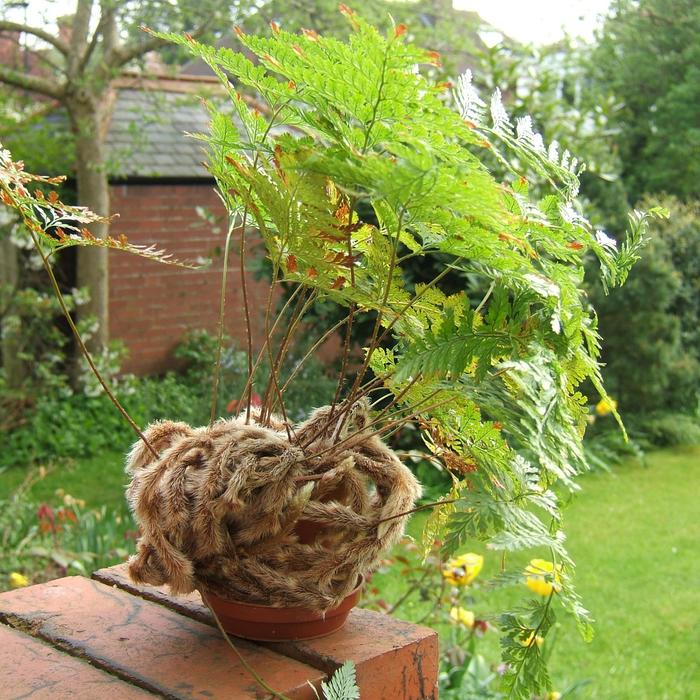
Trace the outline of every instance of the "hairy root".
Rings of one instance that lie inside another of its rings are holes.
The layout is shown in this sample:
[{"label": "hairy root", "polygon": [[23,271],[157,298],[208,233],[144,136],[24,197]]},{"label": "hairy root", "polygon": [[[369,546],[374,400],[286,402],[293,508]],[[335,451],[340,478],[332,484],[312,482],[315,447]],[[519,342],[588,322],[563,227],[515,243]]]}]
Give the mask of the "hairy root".
[{"label": "hairy root", "polygon": [[290,430],[291,441],[282,420],[275,418],[266,426],[254,421],[247,425],[243,416],[199,428],[169,421],[153,423],[144,434],[159,453],[158,460],[138,441],[127,456],[127,471],[131,478],[126,497],[142,531],[136,554],[129,560],[129,572],[134,581],[156,585],[167,583],[174,593],[188,593],[200,586],[224,597],[252,603],[326,610],[340,603],[356,585],[359,576],[374,569],[385,552],[401,538],[408,516],[404,515],[420,495],[420,486],[413,475],[378,437],[367,432],[368,412],[366,402],[359,402],[346,411],[324,407],[313,412],[308,420]]}]

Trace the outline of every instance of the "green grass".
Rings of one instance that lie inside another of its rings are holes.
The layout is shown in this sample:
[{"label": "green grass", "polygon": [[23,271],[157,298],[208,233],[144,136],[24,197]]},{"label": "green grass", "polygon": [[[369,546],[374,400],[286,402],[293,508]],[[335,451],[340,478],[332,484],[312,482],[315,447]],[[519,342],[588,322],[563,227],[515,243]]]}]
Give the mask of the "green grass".
[{"label": "green grass", "polygon": [[50,466],[45,477],[41,479],[37,478],[38,470],[18,467],[10,467],[0,472],[0,497],[10,494],[21,485],[29,477],[32,481],[28,494],[29,499],[36,502],[47,502],[52,503],[56,501],[55,490],[62,489],[66,493],[85,501],[88,508],[106,505],[109,509],[124,510],[126,506],[124,492],[127,480],[124,470],[124,454],[116,452],[107,452],[101,456],[79,460],[65,460]]},{"label": "green grass", "polygon": [[[588,679],[592,682],[577,697],[601,700],[682,700],[700,698],[700,667],[697,660],[700,647],[700,512],[697,495],[700,491],[700,447],[657,452],[648,457],[647,467],[636,463],[623,464],[610,474],[596,473],[582,478],[583,490],[566,512],[565,524],[570,552],[578,563],[577,588],[596,619],[596,637],[590,645],[583,642],[568,621],[563,622],[554,646],[551,665],[556,688],[564,688],[575,680]],[[47,476],[31,486],[31,500],[55,500],[54,491],[60,488],[90,505],[122,509],[124,502],[123,455],[115,452],[97,458],[64,463],[50,470]],[[472,607],[479,616],[517,602],[523,590],[505,590],[487,595],[477,590]],[[375,576],[372,585],[380,588],[380,596],[390,604],[400,597],[405,579],[399,565]],[[6,494],[22,482],[27,472],[21,469],[10,469],[0,474],[0,493]],[[499,556],[476,545],[464,548],[484,553],[487,561],[479,580],[484,580],[498,571]],[[419,619],[427,607],[411,598],[395,612],[400,618]],[[497,658],[497,634],[489,632],[481,645],[491,659]],[[418,536],[424,517],[413,518],[411,532]],[[531,555],[511,560],[517,566],[527,561]]]},{"label": "green grass", "polygon": [[697,500],[700,489],[700,448],[655,453],[650,456],[646,468],[633,464],[622,465],[611,474],[594,474],[585,479],[583,492],[571,508],[567,518],[570,551],[578,565],[577,578],[579,591],[596,618],[596,637],[590,645],[579,643],[573,634],[563,635],[553,658],[554,673],[563,678],[591,678],[593,683],[588,697],[615,700],[631,699],[676,700],[700,697],[700,666],[697,659],[700,646],[700,513]]},{"label": "green grass", "polygon": [[[578,565],[576,580],[578,590],[596,620],[594,639],[589,645],[581,640],[570,621],[560,614],[561,626],[557,633],[551,660],[552,677],[558,690],[582,679],[591,681],[576,697],[603,700],[688,700],[700,697],[700,559],[700,510],[697,503],[700,490],[700,447],[662,451],[649,455],[646,467],[636,462],[623,464],[612,473],[594,473],[582,478],[582,491],[566,511],[565,522],[569,550]],[[524,590],[502,590],[488,595],[476,588],[472,607],[478,616],[517,603]],[[373,578],[382,598],[390,604],[401,595],[405,578],[397,567]],[[487,559],[480,580],[484,580],[498,571],[499,555],[475,544],[464,549],[483,553]],[[426,611],[425,604],[411,599],[395,615],[417,621]],[[479,646],[490,659],[498,658],[497,635],[490,631]],[[526,563],[530,556],[510,558],[516,568]],[[418,535],[422,518],[415,518],[410,529]]]}]

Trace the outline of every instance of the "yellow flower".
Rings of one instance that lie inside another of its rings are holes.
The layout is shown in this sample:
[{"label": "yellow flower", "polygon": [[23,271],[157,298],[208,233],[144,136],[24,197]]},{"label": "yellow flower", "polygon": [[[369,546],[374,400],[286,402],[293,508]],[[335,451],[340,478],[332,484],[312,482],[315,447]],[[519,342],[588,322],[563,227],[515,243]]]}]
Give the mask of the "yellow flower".
[{"label": "yellow flower", "polygon": [[483,556],[473,553],[466,553],[450,560],[445,564],[442,570],[443,577],[451,584],[457,586],[470,585],[478,575],[482,569],[484,560]]},{"label": "yellow flower", "polygon": [[561,696],[561,693],[557,691],[552,691],[546,695],[546,700],[560,700]]},{"label": "yellow flower", "polygon": [[520,641],[521,645],[525,647],[529,647],[532,643],[534,636],[534,641],[537,647],[541,647],[544,642],[544,638],[539,635],[535,636],[535,631],[531,630],[528,636]]},{"label": "yellow flower", "polygon": [[548,596],[554,591],[559,591],[561,580],[560,575],[561,567],[557,564],[556,569],[552,562],[541,559],[533,559],[525,569],[526,579],[526,584],[530,590],[539,595],[544,596]]},{"label": "yellow flower", "polygon": [[25,576],[17,572],[12,572],[9,576],[9,581],[10,587],[14,589],[24,587],[29,585],[29,579]]},{"label": "yellow flower", "polygon": [[596,404],[595,409],[596,413],[601,416],[604,416],[609,414],[616,410],[617,410],[617,401],[609,397],[603,398]]},{"label": "yellow flower", "polygon": [[454,621],[471,629],[474,627],[475,619],[474,613],[461,607],[452,607],[450,611],[450,616]]}]

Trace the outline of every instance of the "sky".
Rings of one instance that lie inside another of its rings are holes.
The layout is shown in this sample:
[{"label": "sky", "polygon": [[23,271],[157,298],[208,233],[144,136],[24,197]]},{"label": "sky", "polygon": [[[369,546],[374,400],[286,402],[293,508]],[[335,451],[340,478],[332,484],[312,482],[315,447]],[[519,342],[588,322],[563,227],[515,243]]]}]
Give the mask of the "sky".
[{"label": "sky", "polygon": [[563,37],[565,33],[591,40],[598,16],[605,13],[611,0],[453,0],[454,8],[475,11],[485,20],[511,37],[524,43],[545,44],[555,42]]}]

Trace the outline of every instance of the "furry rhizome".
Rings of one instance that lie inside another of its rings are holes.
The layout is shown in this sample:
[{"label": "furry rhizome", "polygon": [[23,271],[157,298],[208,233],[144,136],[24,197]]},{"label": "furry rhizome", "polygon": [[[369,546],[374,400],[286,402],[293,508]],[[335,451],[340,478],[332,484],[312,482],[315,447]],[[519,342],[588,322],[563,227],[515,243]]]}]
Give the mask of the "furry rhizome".
[{"label": "furry rhizome", "polygon": [[[282,421],[274,419],[264,426],[254,414],[248,424],[244,415],[196,429],[179,422],[164,421],[151,425],[144,434],[160,456],[157,460],[141,440],[134,445],[127,459],[127,470],[131,477],[127,498],[142,531],[136,555],[129,561],[129,573],[136,582],[158,585],[167,583],[174,593],[187,593],[199,587],[224,597],[254,603],[324,610],[334,607],[356,587],[359,576],[373,570],[383,554],[402,537],[409,511],[422,491],[414,476],[367,426],[367,409],[351,410],[352,419],[343,421],[346,413],[326,407],[315,410],[308,420],[287,431]],[[295,528],[300,520],[320,525],[320,535],[304,544]]]}]

